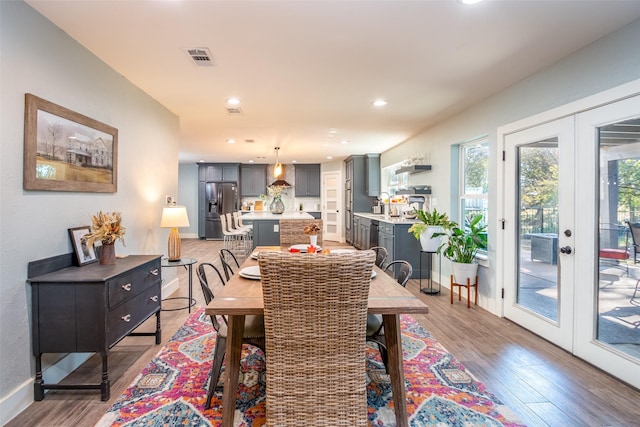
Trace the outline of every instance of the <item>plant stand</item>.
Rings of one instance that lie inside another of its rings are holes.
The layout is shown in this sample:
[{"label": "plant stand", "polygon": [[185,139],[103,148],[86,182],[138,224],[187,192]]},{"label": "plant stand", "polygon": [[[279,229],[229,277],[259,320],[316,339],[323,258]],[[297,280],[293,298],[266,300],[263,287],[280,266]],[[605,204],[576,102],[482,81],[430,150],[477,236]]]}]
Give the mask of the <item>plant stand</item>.
[{"label": "plant stand", "polygon": [[[438,289],[436,290],[433,285],[433,280],[431,268],[433,260],[433,256],[436,252],[420,250],[420,275],[419,280],[420,292],[425,294],[432,295],[439,294],[441,291],[441,257],[442,256],[438,255],[439,263],[439,268],[438,272],[439,274]],[[422,255],[426,253],[430,255],[428,266],[429,266],[429,286],[424,288],[422,286]]]},{"label": "plant stand", "polygon": [[459,284],[454,282],[454,276],[450,274],[450,303],[453,304],[453,296],[454,286],[458,288],[458,301],[461,301],[461,288],[464,287],[467,289],[467,308],[470,308],[470,291],[473,286],[475,289],[475,300],[474,305],[477,305],[478,295],[478,278],[476,274],[475,278],[475,282],[471,283],[469,277],[466,284]]}]

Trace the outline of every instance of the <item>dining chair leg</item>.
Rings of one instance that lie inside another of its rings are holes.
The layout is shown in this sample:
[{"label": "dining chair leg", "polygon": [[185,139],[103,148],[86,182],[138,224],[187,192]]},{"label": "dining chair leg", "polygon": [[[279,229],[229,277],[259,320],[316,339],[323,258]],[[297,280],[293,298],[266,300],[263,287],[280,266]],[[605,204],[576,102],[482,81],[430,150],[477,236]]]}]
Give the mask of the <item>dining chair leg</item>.
[{"label": "dining chair leg", "polygon": [[215,349],[211,373],[210,381],[205,408],[210,410],[213,395],[218,383],[225,354],[226,348],[226,339],[217,335],[215,346]]}]

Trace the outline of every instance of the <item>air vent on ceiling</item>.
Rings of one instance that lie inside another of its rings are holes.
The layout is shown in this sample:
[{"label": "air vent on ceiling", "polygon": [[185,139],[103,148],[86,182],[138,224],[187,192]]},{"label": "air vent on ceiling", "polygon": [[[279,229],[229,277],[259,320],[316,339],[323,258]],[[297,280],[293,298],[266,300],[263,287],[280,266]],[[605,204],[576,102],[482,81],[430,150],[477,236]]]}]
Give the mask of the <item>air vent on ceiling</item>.
[{"label": "air vent on ceiling", "polygon": [[228,107],[226,108],[229,115],[240,115],[243,113],[241,108],[237,107]]},{"label": "air vent on ceiling", "polygon": [[253,143],[256,141],[253,139],[245,139],[245,143]]},{"label": "air vent on ceiling", "polygon": [[214,66],[213,57],[210,52],[208,48],[186,48],[185,50],[192,60],[195,65],[202,66]]}]

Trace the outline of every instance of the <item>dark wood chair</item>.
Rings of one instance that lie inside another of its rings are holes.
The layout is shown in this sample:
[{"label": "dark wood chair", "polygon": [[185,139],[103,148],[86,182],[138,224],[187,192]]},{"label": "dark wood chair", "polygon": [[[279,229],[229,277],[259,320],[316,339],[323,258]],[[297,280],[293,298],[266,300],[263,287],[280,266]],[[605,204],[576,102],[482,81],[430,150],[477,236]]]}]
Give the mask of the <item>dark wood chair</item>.
[{"label": "dark wood chair", "polygon": [[362,327],[366,319],[371,272],[374,265],[374,253],[369,251],[356,251],[348,253],[320,255],[271,252],[259,253],[259,260],[264,300],[266,343],[268,356],[266,370],[266,426],[300,426],[304,425],[331,426],[367,426],[366,363],[365,331]]},{"label": "dark wood chair", "polygon": [[[216,332],[216,340],[212,365],[210,380],[205,407],[208,410],[211,406],[211,400],[218,383],[226,351],[227,325],[227,319],[223,316],[210,316],[214,328]],[[220,289],[225,283],[222,275],[218,269],[212,263],[200,263],[196,270],[206,304],[209,304],[215,297],[215,291],[212,289]],[[246,316],[243,343],[257,346],[265,352],[264,316]]]},{"label": "dark wood chair", "polygon": [[[384,336],[383,319],[381,315],[375,315],[371,314],[367,316],[366,340],[370,342],[375,342],[378,346],[380,354],[386,369],[388,373],[388,356],[385,337]],[[385,273],[391,274],[401,286],[406,287],[406,284],[412,275],[412,267],[409,262],[402,260],[397,260],[388,264],[384,269]]]}]

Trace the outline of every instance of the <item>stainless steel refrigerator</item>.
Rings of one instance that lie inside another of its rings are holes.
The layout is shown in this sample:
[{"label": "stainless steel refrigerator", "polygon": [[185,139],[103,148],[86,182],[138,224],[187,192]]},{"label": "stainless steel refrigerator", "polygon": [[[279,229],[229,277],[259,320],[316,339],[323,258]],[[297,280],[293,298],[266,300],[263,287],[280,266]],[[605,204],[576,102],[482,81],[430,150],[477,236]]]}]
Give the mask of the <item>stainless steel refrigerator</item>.
[{"label": "stainless steel refrigerator", "polygon": [[238,193],[237,182],[207,182],[205,188],[205,239],[223,239],[221,220],[219,216],[239,210]]}]

